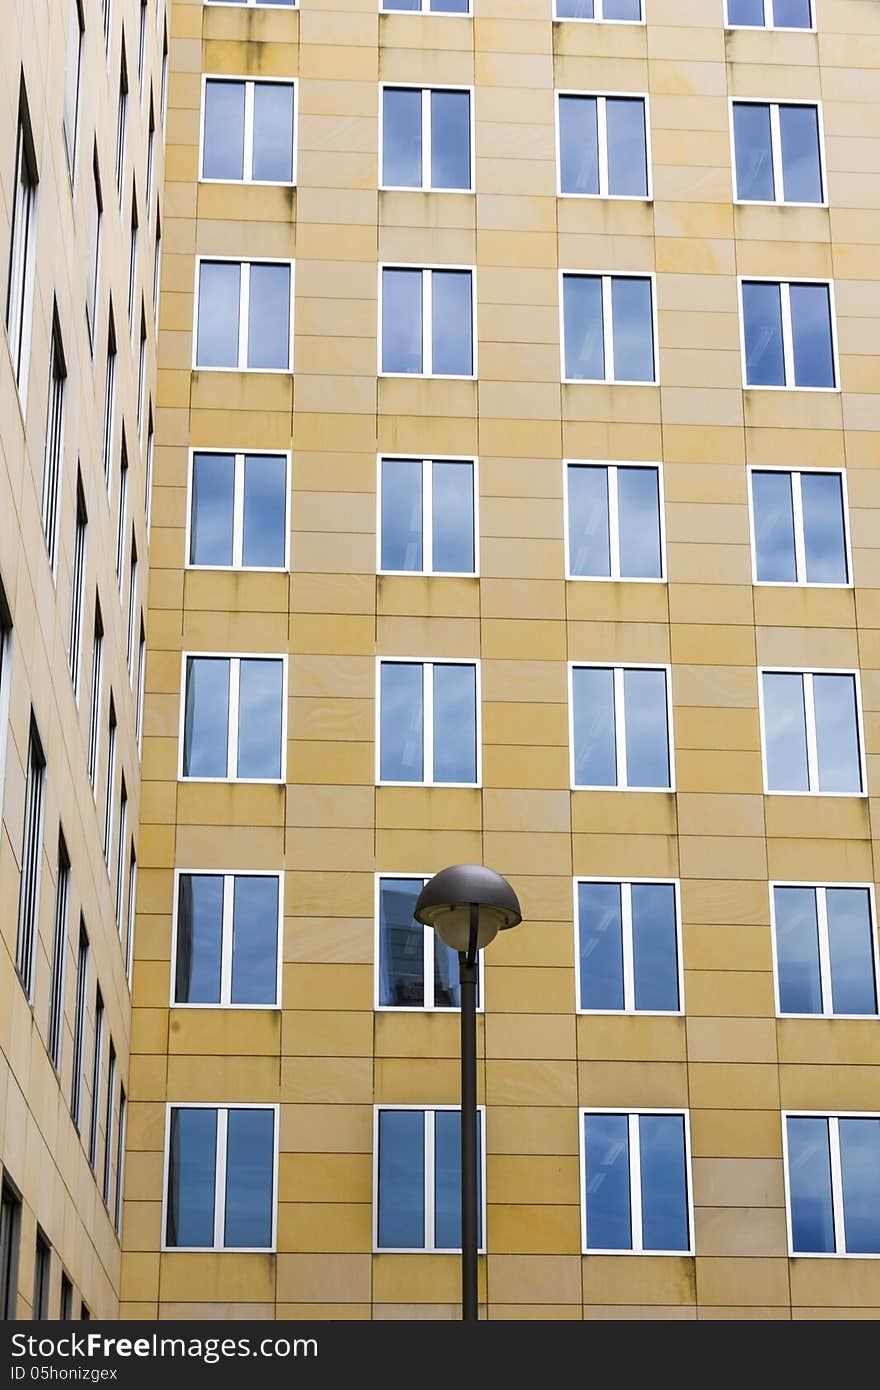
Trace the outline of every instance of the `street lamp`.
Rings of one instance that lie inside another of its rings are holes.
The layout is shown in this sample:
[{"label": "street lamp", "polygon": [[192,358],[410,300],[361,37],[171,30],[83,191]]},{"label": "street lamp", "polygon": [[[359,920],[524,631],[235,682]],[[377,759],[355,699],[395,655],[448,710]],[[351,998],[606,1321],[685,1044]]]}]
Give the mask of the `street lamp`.
[{"label": "street lamp", "polygon": [[459,865],[442,870],[424,885],[414,909],[414,918],[423,925],[434,929],[447,946],[458,952],[461,1002],[461,1208],[462,1230],[462,1320],[478,1319],[477,1089],[476,1084],[476,994],[478,953],[501,931],[514,927],[523,920],[518,899],[507,881],[491,869],[477,865]]}]

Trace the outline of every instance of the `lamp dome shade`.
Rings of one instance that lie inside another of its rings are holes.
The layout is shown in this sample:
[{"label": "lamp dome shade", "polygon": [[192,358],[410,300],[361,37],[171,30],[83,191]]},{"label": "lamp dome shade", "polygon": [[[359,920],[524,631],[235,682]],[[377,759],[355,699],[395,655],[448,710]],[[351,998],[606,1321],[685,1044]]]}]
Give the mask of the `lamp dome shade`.
[{"label": "lamp dome shade", "polygon": [[419,895],[414,911],[415,919],[424,925],[433,928],[449,947],[460,952],[466,952],[469,944],[470,906],[475,903],[479,909],[477,948],[482,949],[492,941],[499,931],[513,928],[522,921],[522,913],[515,893],[507,881],[493,870],[477,865],[458,865],[442,870],[427,882]]}]

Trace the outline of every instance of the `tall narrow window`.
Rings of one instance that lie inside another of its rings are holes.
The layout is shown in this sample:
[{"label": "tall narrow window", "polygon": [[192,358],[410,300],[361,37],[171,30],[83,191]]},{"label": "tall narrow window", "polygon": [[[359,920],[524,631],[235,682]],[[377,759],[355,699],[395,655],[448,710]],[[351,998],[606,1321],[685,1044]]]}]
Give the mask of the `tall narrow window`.
[{"label": "tall narrow window", "polygon": [[117,352],[117,345],[114,316],[111,303],[108,325],[102,445],[102,465],[106,484],[109,493],[113,442],[114,437]]},{"label": "tall narrow window", "polygon": [[136,184],[132,184],[129,254],[128,292],[128,314],[130,330],[134,334],[135,324],[136,291],[137,285],[137,256],[139,221],[137,203]]},{"label": "tall narrow window", "polygon": [[860,795],[865,791],[862,727],[858,672],[821,671],[761,670],[760,677],[762,736],[766,791],[771,792]]},{"label": "tall narrow window", "polygon": [[137,862],[133,842],[130,851],[128,886],[128,914],[125,958],[126,962],[126,974],[130,988],[132,975],[134,947],[137,871]]},{"label": "tall narrow window", "polygon": [[121,593],[123,581],[123,562],[124,544],[127,515],[127,499],[129,464],[126,438],[123,430],[121,450],[117,508],[116,567],[117,580]]},{"label": "tall narrow window", "polygon": [[126,150],[128,94],[129,89],[125,47],[123,42],[120,64],[120,74],[117,115],[116,160],[115,164],[117,188],[119,198],[120,208],[122,207]]},{"label": "tall narrow window", "polygon": [[45,756],[35,721],[32,714],[29,741],[24,813],[16,959],[16,968],[27,998],[32,1001],[34,992],[34,975],[39,914],[45,786]]},{"label": "tall narrow window", "polygon": [[413,662],[385,660],[379,662],[377,782],[476,785],[480,779],[480,752],[478,666],[473,662]]},{"label": "tall narrow window", "polygon": [[148,418],[145,456],[146,460],[145,467],[145,491],[144,500],[145,520],[147,535],[149,537],[151,526],[152,484],[153,474],[154,446],[154,428],[152,403],[148,410]]},{"label": "tall narrow window", "polygon": [[59,1315],[61,1321],[68,1321],[72,1320],[73,1314],[73,1286],[70,1280],[66,1274],[62,1271],[61,1280]]},{"label": "tall narrow window", "polygon": [[283,454],[198,452],[192,455],[191,468],[188,563],[196,567],[282,569],[287,567],[288,538],[289,459]]},{"label": "tall narrow window", "polygon": [[382,186],[389,188],[415,188],[439,190],[472,191],[471,93],[467,90],[421,88],[405,86],[385,86],[382,90]]},{"label": "tall narrow window", "polygon": [[68,26],[65,81],[63,125],[68,165],[72,180],[75,172],[78,137],[83,49],[85,27],[82,0],[68,0]]},{"label": "tall narrow window", "polygon": [[70,879],[70,861],[63,833],[59,833],[54,926],[51,969],[49,1025],[48,1032],[48,1051],[56,1071],[60,1071],[62,1056],[67,949],[67,937]]},{"label": "tall narrow window", "polygon": [[113,1163],[116,1157],[115,1150],[115,1137],[113,1131],[113,1124],[116,1086],[116,1051],[111,1038],[109,1045],[107,1084],[105,1103],[104,1129],[105,1135],[103,1172],[102,1179],[102,1195],[105,1204],[109,1209]]},{"label": "tall narrow window", "polygon": [[153,284],[154,327],[157,334],[158,328],[161,262],[161,218],[157,202],[156,213],[156,230],[154,248]]},{"label": "tall narrow window", "polygon": [[276,1007],[279,1003],[279,973],[282,915],[280,875],[248,874],[199,874],[186,872],[180,875],[177,894],[173,1004],[182,1005],[208,1005]]},{"label": "tall narrow window", "polygon": [[81,916],[80,921],[77,969],[76,1000],[73,1039],[73,1056],[71,1086],[71,1117],[78,1132],[81,1128],[86,1016],[86,1009],[89,969],[89,943],[84,921]]},{"label": "tall narrow window", "polygon": [[3,792],[6,758],[10,693],[10,666],[12,639],[12,620],[1,577],[0,578],[0,819],[2,819],[3,803]]},{"label": "tall narrow window", "polygon": [[95,353],[97,336],[96,321],[101,254],[103,215],[103,200],[97,149],[97,144],[94,150],[92,171],[93,175],[92,198],[87,250],[88,254],[86,270],[86,315],[90,341],[93,357]]},{"label": "tall narrow window", "polygon": [[136,714],[136,737],[139,754],[142,749],[143,721],[143,712],[145,677],[146,648],[144,619],[141,615],[138,655],[138,668]]},{"label": "tall narrow window", "polygon": [[21,1198],[9,1180],[4,1175],[0,1192],[0,1320],[15,1320],[17,1311],[17,1292],[21,1212]]},{"label": "tall narrow window", "polygon": [[113,694],[111,690],[110,696],[108,724],[107,763],[103,825],[103,843],[105,859],[109,867],[111,858],[113,823],[113,801],[115,786],[117,726],[117,719]]},{"label": "tall narrow window", "polygon": [[[436,933],[416,922],[413,915],[416,901],[427,879],[419,877],[381,876],[377,881],[376,934],[376,1008],[440,1010],[459,1009],[461,1005],[457,954],[444,943]],[[478,1003],[482,996],[482,975],[483,953],[479,955]]]},{"label": "tall narrow window", "polygon": [[180,775],[185,779],[275,781],[283,779],[286,671],[283,658],[251,657],[185,656],[184,714]]},{"label": "tall narrow window", "polygon": [[96,992],[94,1031],[94,1046],[91,1077],[91,1107],[88,1152],[89,1161],[94,1171],[97,1173],[99,1129],[101,1074],[102,1066],[105,1010],[101,991],[98,985]]},{"label": "tall narrow window", "polygon": [[147,156],[145,204],[148,217],[152,198],[155,156],[155,118],[153,94],[151,89],[148,123]]},{"label": "tall narrow window", "polygon": [[112,29],[112,20],[113,0],[101,0],[105,48],[109,59]]},{"label": "tall narrow window", "polygon": [[867,1113],[830,1115],[805,1113],[784,1115],[784,1157],[791,1255],[880,1256],[880,1115]]},{"label": "tall narrow window", "polygon": [[578,1009],[584,1012],[613,1013],[679,1013],[682,1006],[680,931],[677,886],[671,882],[579,880],[576,884],[575,910],[577,947],[576,958]]},{"label": "tall narrow window", "polygon": [[382,374],[465,377],[474,376],[476,354],[473,305],[474,272],[469,269],[439,267],[420,269],[409,266],[381,267],[381,353],[380,370]]},{"label": "tall narrow window", "polygon": [[869,886],[849,885],[771,884],[778,1011],[782,1015],[875,1017],[878,1011],[876,928],[873,907],[873,894]]},{"label": "tall narrow window", "polygon": [[146,387],[147,357],[147,330],[143,299],[141,303],[140,328],[140,337],[138,359],[137,417],[138,435],[140,441],[141,435]]},{"label": "tall narrow window", "polygon": [[13,178],[10,241],[6,304],[6,325],[13,370],[21,401],[26,406],[27,386],[33,306],[38,174],[26,96],[22,79],[20,95],[14,174]]},{"label": "tall narrow window", "polygon": [[87,751],[87,770],[93,790],[97,791],[97,777],[103,668],[103,650],[104,630],[100,602],[96,593],[90,695],[89,720]]},{"label": "tall narrow window", "polygon": [[137,605],[138,556],[134,528],[132,528],[130,551],[127,635],[126,651],[128,670],[134,676],[134,659],[135,625]]},{"label": "tall narrow window", "polygon": [[70,634],[68,652],[69,665],[75,698],[79,702],[83,614],[84,610],[88,520],[82,477],[79,468],[77,472],[76,513],[72,573]]},{"label": "tall narrow window", "polygon": [[[437,1252],[461,1249],[461,1111],[455,1107],[382,1107],[375,1110],[374,1178],[375,1248],[379,1250]],[[478,1240],[480,1251],[485,1248],[484,1172],[485,1164],[485,1112],[481,1106],[477,1114],[478,1136],[477,1178]]]},{"label": "tall narrow window", "polygon": [[582,1200],[583,1249],[585,1253],[681,1254],[693,1251],[688,1116],[682,1112],[657,1112],[583,1111],[581,1140],[583,1185]]},{"label": "tall narrow window", "polygon": [[44,457],[42,500],[42,524],[50,565],[54,573],[57,558],[58,520],[63,460],[66,382],[67,372],[56,305],[53,312],[51,360]]},{"label": "tall narrow window", "polygon": [[819,107],[808,103],[771,103],[739,100],[732,103],[732,123],[735,159],[736,197],[738,201],[803,204],[822,204],[825,200]]},{"label": "tall narrow window", "polygon": [[664,578],[664,533],[660,470],[656,465],[569,463],[565,466],[566,538],[567,576],[578,579],[660,580]]},{"label": "tall narrow window", "polygon": [[161,116],[163,131],[165,127],[167,115],[168,75],[169,52],[168,45],[167,17],[166,19],[163,34],[163,41],[161,75]]},{"label": "tall narrow window", "polygon": [[37,1227],[35,1246],[34,1289],[32,1316],[34,1320],[45,1320],[48,1316],[48,1307],[51,1263],[51,1246],[41,1229]]},{"label": "tall narrow window", "polygon": [[380,571],[393,573],[474,574],[476,567],[476,467],[473,460],[443,460],[385,457],[379,461],[380,501]]},{"label": "tall narrow window", "polygon": [[650,198],[650,163],[648,149],[647,98],[635,96],[598,96],[561,92],[558,97],[559,192],[563,195],[640,198]]},{"label": "tall narrow window", "polygon": [[165,1202],[164,1241],[165,1248],[216,1249],[272,1249],[275,1242],[275,1192],[277,1153],[277,1109],[269,1106],[174,1106],[169,1107],[167,1145],[167,1184]]},{"label": "tall narrow window", "polygon": [[572,787],[579,788],[671,789],[673,767],[669,670],[655,667],[608,667],[574,664],[571,671]]},{"label": "tall narrow window", "polygon": [[282,184],[294,183],[295,116],[295,83],[276,80],[256,81],[210,77],[205,80],[203,113],[201,177],[206,180]]},{"label": "tall narrow window", "polygon": [[762,280],[741,280],[743,383],[748,387],[834,390],[838,384],[832,291],[829,282],[797,282]]},{"label": "tall narrow window", "polygon": [[116,1178],[116,1193],[114,1207],[114,1225],[117,1236],[121,1238],[122,1226],[124,1184],[124,1169],[126,1134],[127,1108],[127,1100],[124,1086],[120,1085],[119,1113],[117,1135]]},{"label": "tall narrow window", "polygon": [[291,263],[275,262],[268,263],[201,260],[198,269],[198,294],[195,366],[199,368],[222,368],[234,370],[290,370],[293,268]]},{"label": "tall narrow window", "polygon": [[117,852],[117,863],[115,901],[115,912],[117,927],[121,938],[124,928],[124,899],[127,866],[125,857],[128,802],[126,783],[123,775],[121,782]]},{"label": "tall narrow window", "polygon": [[816,585],[845,585],[851,583],[844,473],[828,470],[793,471],[774,468],[750,470],[753,535],[754,576],[757,583]]},{"label": "tall narrow window", "polygon": [[140,0],[137,67],[140,89],[143,90],[143,82],[145,66],[146,33],[147,23],[148,0]]}]

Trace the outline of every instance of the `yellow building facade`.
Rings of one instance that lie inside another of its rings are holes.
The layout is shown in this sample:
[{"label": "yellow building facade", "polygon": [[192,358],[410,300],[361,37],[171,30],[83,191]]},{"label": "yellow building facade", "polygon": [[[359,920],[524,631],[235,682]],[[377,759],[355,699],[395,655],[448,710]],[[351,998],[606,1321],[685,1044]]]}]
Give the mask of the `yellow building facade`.
[{"label": "yellow building facade", "polygon": [[[166,149],[161,194],[162,258],[150,530],[137,518],[138,572],[149,553],[142,778],[137,782],[135,697],[116,700],[137,862],[130,1003],[82,750],[67,736],[72,805],[83,805],[96,898],[83,900],[103,996],[126,1098],[122,1259],[41,1041],[52,966],[38,953],[33,1015],[16,979],[30,705],[60,739],[74,709],[43,716],[35,695],[54,669],[69,705],[61,582],[53,620],[39,538],[43,416],[33,425],[31,501],[0,514],[12,651],[49,653],[13,664],[3,806],[5,1170],[22,1199],[19,1313],[29,1310],[34,1223],[61,1248],[22,1176],[39,1148],[76,1243],[93,1239],[91,1312],[139,1318],[457,1318],[454,1188],[459,1046],[453,963],[411,923],[413,894],[446,864],[484,862],[511,880],[525,920],[485,952],[478,1045],[483,1233],[481,1316],[512,1319],[876,1317],[880,1311],[880,1065],[874,813],[880,680],[877,519],[880,16],[869,0],[393,0],[227,3],[173,0],[169,9]],[[55,847],[49,746],[39,940],[50,954]],[[43,367],[31,366],[32,396],[43,409],[53,281],[44,277]],[[162,28],[150,0],[147,28],[160,131]],[[129,449],[133,496],[144,497],[147,446]],[[116,599],[112,502],[104,603]],[[11,215],[11,137],[6,144],[4,230]],[[16,420],[12,375],[1,418]]]}]

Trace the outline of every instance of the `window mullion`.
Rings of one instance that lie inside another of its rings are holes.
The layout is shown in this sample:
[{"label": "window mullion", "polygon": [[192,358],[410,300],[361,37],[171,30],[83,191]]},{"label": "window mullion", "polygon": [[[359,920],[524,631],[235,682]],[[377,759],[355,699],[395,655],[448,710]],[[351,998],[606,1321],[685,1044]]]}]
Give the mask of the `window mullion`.
[{"label": "window mullion", "polygon": [[609,196],[609,168],[607,134],[607,113],[605,97],[597,97],[597,125],[599,193],[603,196]]},{"label": "window mullion", "polygon": [[233,779],[237,777],[238,744],[239,693],[240,689],[240,658],[229,658],[229,691],[227,765],[227,777]]},{"label": "window mullion", "polygon": [[620,532],[618,478],[618,468],[615,464],[607,467],[607,486],[609,529],[609,544],[610,574],[612,579],[620,579]]},{"label": "window mullion", "polygon": [[628,1013],[635,1010],[634,948],[633,943],[632,900],[632,883],[621,883],[622,941],[622,952],[624,995],[624,1008]]},{"label": "window mullion", "polygon": [[790,288],[790,282],[784,281],[780,283],[780,292],[782,323],[784,365],[786,386],[791,388],[796,385],[794,365],[793,334],[791,315]]},{"label": "window mullion", "polygon": [[[425,1009],[433,1009],[435,1004],[434,995],[434,931],[424,926],[423,931],[423,969],[424,973],[423,980],[423,1004]],[[428,880],[422,880],[423,885]]]},{"label": "window mullion", "polygon": [[248,353],[248,345],[247,336],[251,263],[243,260],[240,265],[239,337],[238,350],[238,369],[242,370],[247,367]]},{"label": "window mullion", "polygon": [[640,1155],[640,1131],[639,1124],[640,1118],[638,1114],[628,1115],[629,1132],[631,1225],[632,1252],[643,1252],[643,1247],[641,1174]]},{"label": "window mullion", "polygon": [[816,793],[819,789],[818,766],[818,752],[813,683],[814,678],[812,673],[802,673],[802,688],[806,729],[809,791]]},{"label": "window mullion", "polygon": [[223,875],[223,902],[221,920],[221,958],[220,1005],[227,1005],[231,1003],[232,952],[234,925],[234,897],[235,875]]},{"label": "window mullion", "polygon": [[434,1171],[435,1133],[435,1112],[428,1108],[424,1113],[424,1187],[425,1223],[424,1238],[426,1251],[433,1251],[435,1247],[435,1194]]},{"label": "window mullion", "polygon": [[431,89],[424,87],[421,91],[422,141],[422,189],[430,189],[433,185],[432,150],[431,106]]},{"label": "window mullion", "polygon": [[830,1115],[827,1119],[831,1176],[833,1220],[834,1224],[835,1252],[839,1255],[846,1255],[846,1240],[845,1217],[843,1197],[842,1166],[839,1131],[839,1117]]},{"label": "window mullion", "polygon": [[228,1125],[228,1109],[224,1107],[217,1109],[216,1151],[215,1172],[215,1194],[214,1249],[223,1249],[225,1244],[225,1217],[226,1197],[225,1184]]},{"label": "window mullion", "polygon": [[827,891],[824,887],[816,888],[816,897],[818,932],[818,944],[823,1014],[830,1015],[834,1014],[830,949],[830,942],[827,900]]},{"label": "window mullion", "polygon": [[613,667],[614,704],[614,719],[616,750],[617,774],[617,786],[623,788],[628,787],[628,778],[626,754],[624,671],[623,667]]},{"label": "window mullion", "polygon": [[244,83],[245,91],[243,142],[244,140],[243,159],[243,178],[245,182],[253,182],[254,152],[254,122],[255,84],[252,80]]},{"label": "window mullion", "polygon": [[807,584],[806,551],[803,511],[802,486],[802,474],[796,470],[790,474],[791,484],[796,570],[796,579],[799,584]]},{"label": "window mullion", "polygon": [[239,568],[243,565],[243,523],[244,501],[244,476],[245,458],[243,454],[234,454],[234,461],[233,530],[233,553],[232,562],[234,567]]},{"label": "window mullion", "polygon": [[424,375],[431,375],[433,371],[432,332],[432,284],[433,272],[429,268],[421,271],[422,279],[422,326],[423,330],[422,353],[422,370]]},{"label": "window mullion", "polygon": [[764,24],[765,28],[770,28],[774,27],[773,7],[773,0],[763,0],[764,16]]},{"label": "window mullion", "polygon": [[778,103],[771,103],[769,109],[771,132],[771,152],[774,186],[774,198],[777,203],[785,202],[786,198],[781,138],[780,108]]},{"label": "window mullion", "polygon": [[422,543],[424,572],[429,574],[433,572],[433,460],[424,459],[422,463],[422,522],[423,530]]},{"label": "window mullion", "polygon": [[434,741],[433,712],[434,698],[433,681],[434,665],[430,661],[422,664],[423,676],[423,776],[425,783],[432,784],[434,780]]},{"label": "window mullion", "polygon": [[615,373],[612,318],[612,283],[611,276],[602,276],[602,310],[605,365],[605,380],[612,383],[615,379]]}]

